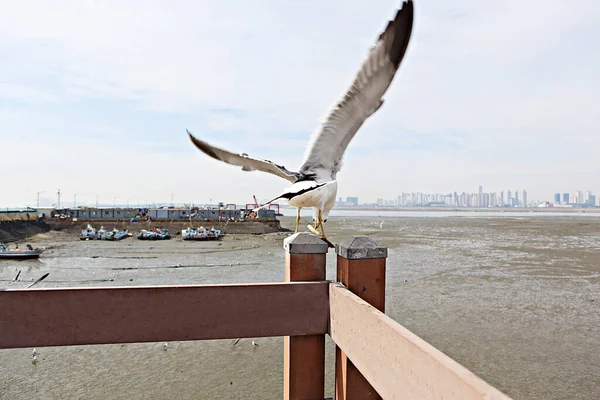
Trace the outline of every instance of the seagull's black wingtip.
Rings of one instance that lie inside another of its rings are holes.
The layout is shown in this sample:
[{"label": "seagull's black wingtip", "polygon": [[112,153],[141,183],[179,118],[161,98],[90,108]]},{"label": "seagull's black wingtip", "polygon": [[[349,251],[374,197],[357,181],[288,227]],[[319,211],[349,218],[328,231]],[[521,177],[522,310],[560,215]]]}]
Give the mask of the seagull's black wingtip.
[{"label": "seagull's black wingtip", "polygon": [[196,147],[200,148],[204,147],[202,145],[202,142],[198,139],[187,129],[186,128],[186,133],[187,133],[189,138]]},{"label": "seagull's black wingtip", "polygon": [[397,69],[404,56],[411,38],[414,14],[414,6],[412,0],[404,0],[393,21],[390,21],[384,32],[381,36],[385,40],[386,36],[392,35],[391,45],[389,48],[389,58]]},{"label": "seagull's black wingtip", "polygon": [[198,139],[190,132],[186,128],[186,131],[191,141],[198,149],[211,157],[212,157],[218,160],[222,160],[221,159],[215,151],[212,146],[211,146],[207,143]]}]

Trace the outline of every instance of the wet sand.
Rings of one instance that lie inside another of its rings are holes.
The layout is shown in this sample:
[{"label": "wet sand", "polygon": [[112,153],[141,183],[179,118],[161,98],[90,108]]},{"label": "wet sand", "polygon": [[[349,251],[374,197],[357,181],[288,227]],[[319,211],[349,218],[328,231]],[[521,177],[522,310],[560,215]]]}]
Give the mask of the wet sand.
[{"label": "wet sand", "polygon": [[[521,217],[494,218],[464,217],[424,218],[332,217],[325,227],[334,243],[356,234],[369,235],[389,247],[386,305],[388,315],[515,399],[600,399],[600,218],[574,217]],[[31,349],[0,350],[0,399],[109,398],[185,399],[190,398],[279,399],[282,392],[282,338],[258,338],[259,346],[251,346],[249,338],[233,346],[233,340],[170,343],[165,351],[161,343],[40,348],[37,365],[31,364]],[[130,238],[120,242],[81,242],[65,232],[53,232],[38,235],[31,243],[50,247],[40,261],[0,262],[0,285],[22,287],[48,271],[51,275],[39,285],[43,287],[75,286],[268,282],[283,281],[283,240],[289,233],[258,235],[229,235],[221,242],[146,242]],[[333,394],[333,345],[327,339],[327,395]],[[335,279],[335,259],[332,249],[328,257],[328,279]],[[293,228],[293,218],[282,218],[282,227]],[[10,283],[20,268],[22,282]]]}]

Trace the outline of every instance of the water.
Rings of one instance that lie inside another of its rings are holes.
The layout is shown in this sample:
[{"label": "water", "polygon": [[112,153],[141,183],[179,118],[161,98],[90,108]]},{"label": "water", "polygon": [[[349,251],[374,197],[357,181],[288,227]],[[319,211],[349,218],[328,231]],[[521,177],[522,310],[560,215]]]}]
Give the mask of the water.
[{"label": "water", "polygon": [[[334,243],[356,234],[369,235],[389,247],[387,279],[386,310],[390,316],[514,399],[600,399],[600,219],[594,215],[542,216],[537,213],[494,213],[492,218],[477,212],[462,218],[434,212],[405,216],[377,211],[379,217],[332,216],[325,227]],[[176,398],[281,399],[282,390],[283,340],[279,338],[257,338],[257,348],[246,338],[233,347],[233,340],[170,343],[165,352],[162,343],[41,348],[37,365],[31,365],[31,349],[0,350],[0,398],[13,399],[83,398],[88,399]],[[54,246],[40,261],[0,262],[0,286],[23,286],[48,271],[51,275],[39,285],[44,287],[257,282],[283,281],[283,256],[282,243],[287,234],[229,236],[221,243],[145,242],[129,239],[119,243],[78,241],[65,233],[42,234],[36,242]],[[327,395],[333,395],[333,345],[327,340]],[[331,250],[328,259],[327,279],[335,279],[335,258]],[[293,227],[295,219],[283,217],[283,226]],[[21,268],[21,282],[9,283]]]}]

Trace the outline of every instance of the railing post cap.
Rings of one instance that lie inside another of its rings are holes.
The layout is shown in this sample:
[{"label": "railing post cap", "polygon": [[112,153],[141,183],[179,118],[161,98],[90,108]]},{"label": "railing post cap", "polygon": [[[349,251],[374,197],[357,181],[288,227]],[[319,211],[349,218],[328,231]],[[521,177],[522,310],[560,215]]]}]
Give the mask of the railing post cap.
[{"label": "railing post cap", "polygon": [[350,260],[365,259],[387,258],[388,254],[388,249],[372,238],[365,236],[355,236],[348,239],[341,243],[336,245],[336,251],[337,255]]},{"label": "railing post cap", "polygon": [[306,232],[299,232],[286,238],[283,245],[284,249],[290,254],[326,254],[328,251],[328,245],[322,240],[314,234]]}]

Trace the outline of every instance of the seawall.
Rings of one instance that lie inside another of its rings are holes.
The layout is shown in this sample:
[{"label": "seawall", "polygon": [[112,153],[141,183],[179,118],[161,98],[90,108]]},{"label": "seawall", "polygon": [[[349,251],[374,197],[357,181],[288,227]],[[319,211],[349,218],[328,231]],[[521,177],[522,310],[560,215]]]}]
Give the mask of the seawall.
[{"label": "seawall", "polygon": [[0,221],[0,242],[11,242],[20,241],[39,233],[47,232],[51,229],[50,225],[42,221],[37,222],[35,221],[28,221],[24,220],[22,221]]}]

